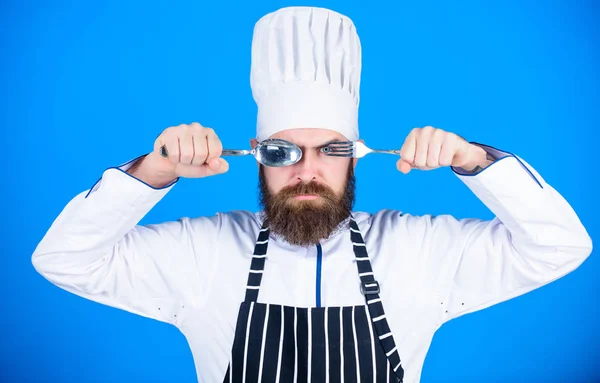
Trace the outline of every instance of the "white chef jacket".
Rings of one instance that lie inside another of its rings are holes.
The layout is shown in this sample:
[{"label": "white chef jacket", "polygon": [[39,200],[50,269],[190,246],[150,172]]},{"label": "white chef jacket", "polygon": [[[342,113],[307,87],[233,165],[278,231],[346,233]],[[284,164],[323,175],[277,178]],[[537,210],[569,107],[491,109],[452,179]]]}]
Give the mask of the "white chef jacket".
[{"label": "white chef jacket", "polygon": [[[175,325],[189,341],[199,382],[222,382],[230,357],[239,305],[243,301],[251,259],[262,221],[261,212],[235,211],[142,226],[137,223],[174,187],[176,182],[163,188],[153,188],[125,172],[137,159],[121,166],[107,169],[94,187],[75,196],[55,220],[31,257],[35,269],[52,283],[69,292],[93,301]],[[454,167],[453,173],[496,215],[492,220],[458,219],[448,215],[415,216],[392,210],[382,210],[374,213],[352,212],[364,238],[375,276],[380,285],[383,304],[405,371],[405,383],[418,382],[426,354],[435,331],[446,321],[515,297],[553,281],[576,269],[591,253],[592,241],[568,202],[527,163],[517,155],[480,145],[500,159],[474,176]],[[331,306],[365,305],[348,229],[343,225],[330,238],[321,242],[321,249],[293,246],[271,234],[258,302],[300,307]]]}]

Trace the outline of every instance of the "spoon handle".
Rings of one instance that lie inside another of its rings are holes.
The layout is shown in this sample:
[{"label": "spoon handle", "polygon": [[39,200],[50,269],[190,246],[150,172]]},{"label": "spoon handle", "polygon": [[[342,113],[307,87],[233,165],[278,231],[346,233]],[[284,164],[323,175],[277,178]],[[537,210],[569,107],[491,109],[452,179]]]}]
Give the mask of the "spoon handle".
[{"label": "spoon handle", "polygon": [[223,149],[221,155],[224,156],[241,156],[251,154],[252,151],[250,150],[239,150]]}]

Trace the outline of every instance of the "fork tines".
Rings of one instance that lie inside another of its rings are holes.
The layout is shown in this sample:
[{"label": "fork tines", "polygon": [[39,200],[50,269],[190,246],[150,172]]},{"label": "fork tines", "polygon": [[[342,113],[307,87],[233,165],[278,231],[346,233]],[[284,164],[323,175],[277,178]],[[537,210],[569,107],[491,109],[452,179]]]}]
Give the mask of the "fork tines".
[{"label": "fork tines", "polygon": [[342,142],[334,142],[329,144],[323,148],[323,152],[328,156],[347,157],[352,157],[354,154],[354,150],[355,150],[353,141],[346,141]]}]

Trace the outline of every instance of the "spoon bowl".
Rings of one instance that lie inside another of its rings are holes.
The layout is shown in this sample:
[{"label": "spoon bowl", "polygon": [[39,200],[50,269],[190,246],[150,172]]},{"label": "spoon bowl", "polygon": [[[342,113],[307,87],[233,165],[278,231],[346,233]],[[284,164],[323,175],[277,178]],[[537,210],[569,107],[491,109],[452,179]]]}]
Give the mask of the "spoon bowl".
[{"label": "spoon bowl", "polygon": [[302,157],[302,151],[298,146],[286,140],[278,139],[267,139],[257,144],[258,145],[250,152],[262,165],[273,167],[280,167],[292,165],[298,162]]}]

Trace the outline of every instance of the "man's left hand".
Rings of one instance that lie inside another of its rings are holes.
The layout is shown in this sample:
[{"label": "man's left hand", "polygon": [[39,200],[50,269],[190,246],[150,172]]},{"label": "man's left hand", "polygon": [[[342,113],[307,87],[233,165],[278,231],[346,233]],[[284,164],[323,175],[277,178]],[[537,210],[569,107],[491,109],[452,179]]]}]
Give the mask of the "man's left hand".
[{"label": "man's left hand", "polygon": [[406,175],[411,169],[430,170],[446,166],[460,167],[470,171],[477,169],[484,168],[492,162],[486,156],[486,152],[480,147],[472,144],[456,134],[429,126],[421,128],[416,128],[411,131],[407,137],[400,151],[401,158],[397,163],[397,169]]}]

